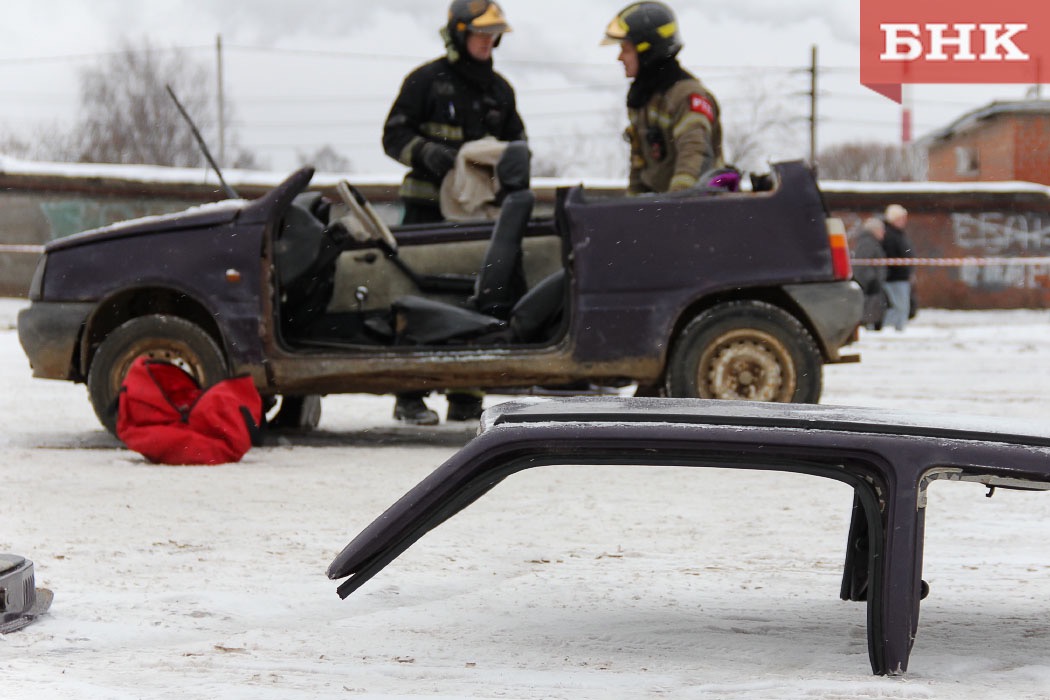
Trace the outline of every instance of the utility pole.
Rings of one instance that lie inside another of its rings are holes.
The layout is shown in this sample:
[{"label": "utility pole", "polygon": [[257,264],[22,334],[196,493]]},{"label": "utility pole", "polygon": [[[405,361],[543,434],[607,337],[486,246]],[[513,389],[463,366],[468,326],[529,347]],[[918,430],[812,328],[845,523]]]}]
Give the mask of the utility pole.
[{"label": "utility pole", "polygon": [[216,38],[217,64],[217,109],[218,125],[219,147],[219,162],[222,166],[226,166],[225,149],[225,134],[226,130],[225,125],[223,63],[222,42],[221,33]]},{"label": "utility pole", "polygon": [[911,89],[911,84],[904,83],[902,87],[901,116],[901,145],[904,149],[908,148],[911,144],[913,132],[913,115]]},{"label": "utility pole", "polygon": [[810,90],[810,155],[809,160],[811,166],[815,166],[817,159],[817,108],[818,86],[818,50],[816,45],[811,45]]}]

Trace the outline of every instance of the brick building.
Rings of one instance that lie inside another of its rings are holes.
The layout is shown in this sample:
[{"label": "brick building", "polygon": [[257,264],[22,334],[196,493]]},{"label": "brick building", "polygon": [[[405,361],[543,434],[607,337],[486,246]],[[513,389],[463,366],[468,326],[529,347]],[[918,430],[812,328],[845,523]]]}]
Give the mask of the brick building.
[{"label": "brick building", "polygon": [[967,113],[946,127],[927,137],[929,162],[928,179],[932,181],[954,182],[973,181],[1025,181],[1050,185],[1050,100],[1032,100],[1011,102],[995,102]]}]

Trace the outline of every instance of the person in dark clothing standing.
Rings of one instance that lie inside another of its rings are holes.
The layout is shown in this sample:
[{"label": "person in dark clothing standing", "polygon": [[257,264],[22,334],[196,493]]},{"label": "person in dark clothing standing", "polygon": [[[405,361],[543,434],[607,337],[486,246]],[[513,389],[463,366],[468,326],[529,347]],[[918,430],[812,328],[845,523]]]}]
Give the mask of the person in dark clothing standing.
[{"label": "person in dark clothing standing", "polygon": [[492,53],[504,33],[511,31],[499,6],[488,0],[454,0],[450,6],[448,23],[441,31],[447,54],[418,68],[406,77],[385,123],[382,142],[386,154],[410,168],[399,191],[404,208],[404,224],[443,221],[439,203],[439,189],[444,176],[453,168],[457,152],[464,143],[491,136],[503,142],[526,140],[524,124],[517,111],[514,91],[508,81],[493,69]]},{"label": "person in dark clothing standing", "polygon": [[[910,315],[911,301],[911,280],[913,267],[906,265],[894,265],[887,268],[886,280],[884,285],[889,304],[884,321],[886,325],[892,325],[897,331],[903,331],[907,324]],[[905,231],[908,215],[907,209],[898,204],[891,204],[886,208],[884,220],[885,226],[885,235],[883,241],[883,247],[886,258],[913,258],[912,245]]]},{"label": "person in dark clothing standing", "polygon": [[[382,140],[386,154],[411,168],[404,178],[399,194],[404,210],[402,222],[406,224],[439,222],[443,220],[439,197],[442,180],[453,169],[458,150],[465,143],[491,136],[500,141],[526,141],[525,127],[517,110],[515,94],[509,82],[493,69],[492,55],[502,36],[511,30],[498,4],[489,0],[453,0],[449,8],[447,24],[441,29],[446,51],[445,55],[414,70],[405,79],[385,123]],[[417,425],[435,425],[438,421],[438,415],[426,406],[424,399],[428,392],[398,393],[394,414],[395,419]],[[448,392],[448,420],[471,420],[481,416],[482,392],[467,392]]]},{"label": "person in dark clothing standing", "polygon": [[628,194],[676,191],[696,186],[701,175],[724,166],[719,106],[713,94],[693,75],[681,67],[676,57],[683,46],[674,12],[661,2],[636,2],[625,7],[607,27],[603,44],[620,44],[620,58],[627,78],[634,78],[627,95],[627,111],[630,124],[625,134],[631,148]]},{"label": "person in dark clothing standing", "polygon": [[[864,292],[864,302],[862,322],[869,330],[881,330],[887,304],[884,286],[887,272],[885,266],[871,265],[854,265],[854,278]],[[886,230],[884,222],[879,218],[872,216],[864,221],[853,242],[853,256],[858,259],[881,259],[885,257],[885,251],[882,244]]]}]

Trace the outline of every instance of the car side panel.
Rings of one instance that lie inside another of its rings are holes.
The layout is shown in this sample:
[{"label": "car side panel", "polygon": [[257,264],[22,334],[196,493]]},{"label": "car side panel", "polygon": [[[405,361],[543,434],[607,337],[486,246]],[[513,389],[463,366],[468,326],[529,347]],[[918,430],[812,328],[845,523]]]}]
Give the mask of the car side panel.
[{"label": "car side panel", "polygon": [[666,345],[681,314],[697,300],[713,294],[741,289],[832,281],[832,266],[823,203],[809,173],[790,169],[783,174],[780,187],[771,193],[674,194],[611,199],[588,202],[578,197],[567,204],[577,289],[576,350],[579,360],[604,361],[616,358],[661,358],[667,351]]},{"label": "car side panel", "polygon": [[212,315],[221,330],[226,347],[234,364],[263,361],[260,337],[262,282],[262,225],[240,226],[233,224],[211,228],[147,233],[94,242],[90,245],[63,248],[48,254],[46,280],[41,301],[49,303],[103,303],[114,295],[130,290],[156,288],[169,289],[194,299]]}]

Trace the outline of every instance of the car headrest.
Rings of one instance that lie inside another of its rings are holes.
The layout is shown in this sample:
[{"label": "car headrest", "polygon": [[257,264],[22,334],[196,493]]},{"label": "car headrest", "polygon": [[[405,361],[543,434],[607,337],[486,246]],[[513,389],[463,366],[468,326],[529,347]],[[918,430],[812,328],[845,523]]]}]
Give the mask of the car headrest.
[{"label": "car headrest", "polygon": [[504,193],[530,189],[530,164],[531,154],[526,141],[513,141],[508,144],[496,167],[496,174]]}]

